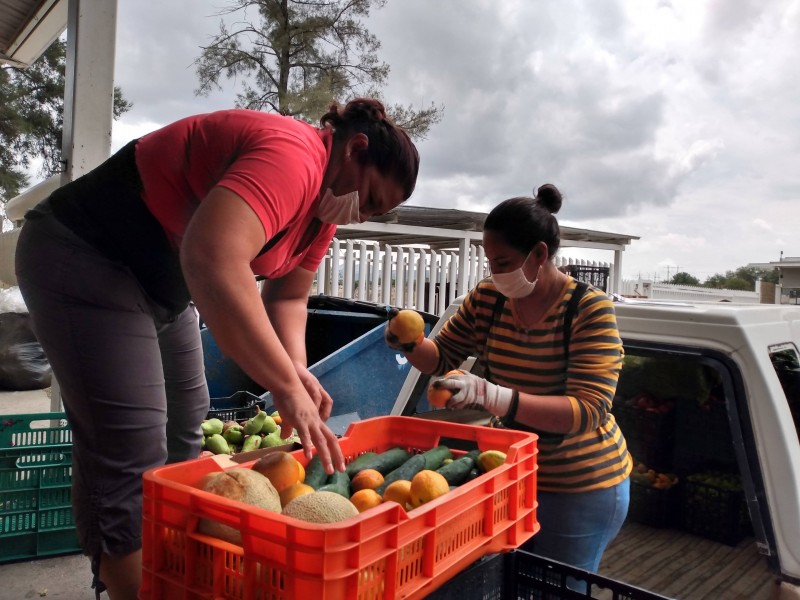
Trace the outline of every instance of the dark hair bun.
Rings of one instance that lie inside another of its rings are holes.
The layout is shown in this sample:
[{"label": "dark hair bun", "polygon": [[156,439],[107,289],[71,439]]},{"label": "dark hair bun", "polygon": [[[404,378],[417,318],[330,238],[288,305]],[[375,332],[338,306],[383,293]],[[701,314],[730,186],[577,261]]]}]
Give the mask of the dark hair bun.
[{"label": "dark hair bun", "polygon": [[545,184],[536,189],[536,199],[541,206],[542,206],[552,214],[557,214],[561,208],[563,198],[561,193],[555,185],[551,184]]}]

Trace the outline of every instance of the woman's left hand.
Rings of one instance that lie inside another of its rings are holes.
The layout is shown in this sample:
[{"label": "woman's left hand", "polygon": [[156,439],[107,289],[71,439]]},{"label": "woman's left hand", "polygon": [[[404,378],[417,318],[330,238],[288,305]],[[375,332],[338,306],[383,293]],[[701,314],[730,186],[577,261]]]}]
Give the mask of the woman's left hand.
[{"label": "woman's left hand", "polygon": [[453,392],[453,396],[447,403],[447,408],[452,409],[475,408],[482,408],[499,417],[505,416],[510,409],[514,393],[512,389],[497,385],[470,373],[459,373],[450,375],[433,381],[431,385],[436,388],[447,389]]},{"label": "woman's left hand", "polygon": [[302,364],[295,363],[296,371],[304,387],[309,395],[316,405],[322,420],[327,421],[331,414],[332,410],[333,401],[331,397],[323,387],[317,378]]}]

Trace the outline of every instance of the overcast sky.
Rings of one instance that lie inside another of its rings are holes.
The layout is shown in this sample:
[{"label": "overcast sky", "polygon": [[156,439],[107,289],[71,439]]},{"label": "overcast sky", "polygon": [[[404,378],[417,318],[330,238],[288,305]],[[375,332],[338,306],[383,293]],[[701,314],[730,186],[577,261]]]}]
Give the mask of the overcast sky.
[{"label": "overcast sky", "polygon": [[[623,277],[664,277],[679,269],[701,279],[751,263],[777,261],[780,255],[800,256],[800,81],[800,0],[390,0],[366,20],[367,27],[383,42],[378,57],[392,67],[384,97],[388,103],[444,105],[444,118],[419,145],[421,159],[420,180],[408,204],[486,212],[506,197],[528,194],[541,183],[555,183],[566,196],[559,218],[562,225],[638,236],[623,254]],[[135,107],[113,126],[113,147],[184,116],[233,106],[234,86],[203,99],[194,95],[197,82],[193,62],[218,28],[218,12],[226,0],[170,0],[166,2],[119,0],[116,82]],[[590,253],[563,247],[562,255],[613,261],[610,252]]]}]

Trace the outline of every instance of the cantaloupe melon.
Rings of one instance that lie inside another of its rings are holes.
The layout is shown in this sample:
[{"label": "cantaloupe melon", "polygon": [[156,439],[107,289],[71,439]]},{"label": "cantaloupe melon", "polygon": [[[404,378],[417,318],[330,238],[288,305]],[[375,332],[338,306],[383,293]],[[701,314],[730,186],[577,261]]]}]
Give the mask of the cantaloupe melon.
[{"label": "cantaloupe melon", "polygon": [[[225,471],[212,473],[206,476],[201,484],[201,488],[208,492],[277,513],[281,513],[281,504],[278,492],[267,478],[259,473],[248,468],[236,467]],[[242,542],[241,532],[237,529],[208,519],[201,519],[198,524],[198,530],[202,533],[216,537],[238,544]]]},{"label": "cantaloupe melon", "polygon": [[302,495],[290,501],[283,509],[284,515],[308,522],[317,523],[335,523],[359,514],[358,510],[348,499],[337,493],[326,491],[318,491],[313,493]]}]

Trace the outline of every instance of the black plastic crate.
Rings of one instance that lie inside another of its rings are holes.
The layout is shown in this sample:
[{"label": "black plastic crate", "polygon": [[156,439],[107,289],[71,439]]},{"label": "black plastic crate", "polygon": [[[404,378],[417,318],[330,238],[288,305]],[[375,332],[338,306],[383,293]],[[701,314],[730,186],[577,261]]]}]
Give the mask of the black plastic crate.
[{"label": "black plastic crate", "polygon": [[249,419],[257,413],[257,407],[264,411],[266,401],[259,396],[247,391],[239,391],[229,396],[217,398],[211,398],[207,418],[217,418],[223,421],[243,421]]},{"label": "black plastic crate", "polygon": [[610,267],[591,266],[570,264],[558,268],[563,272],[571,276],[579,281],[585,282],[606,292],[608,291],[608,283]]},{"label": "black plastic crate", "polygon": [[664,471],[671,471],[673,467],[673,449],[675,441],[675,411],[662,412],[635,407],[625,403],[615,404],[612,411],[625,438],[628,450],[635,462],[645,464],[649,468]]},{"label": "black plastic crate", "polygon": [[630,501],[627,520],[657,528],[666,528],[674,526],[676,521],[676,511],[679,499],[679,491],[677,485],[665,489],[661,489],[631,481],[630,492]]},{"label": "black plastic crate", "polygon": [[711,466],[728,471],[733,471],[737,466],[726,405],[715,397],[701,402],[693,398],[681,400],[676,403],[675,440],[673,448],[673,461],[674,469],[683,474],[695,473],[707,469]]},{"label": "black plastic crate", "polygon": [[686,532],[714,541],[733,546],[752,533],[752,527],[747,509],[744,493],[737,476],[721,473],[705,473],[688,476],[683,483],[679,511],[681,515],[680,526]]},{"label": "black plastic crate", "polygon": [[[515,550],[507,553],[491,555],[481,559],[427,596],[428,599],[444,600],[449,599],[468,600],[472,599],[489,600],[523,599],[538,600],[596,600],[600,598],[607,600],[669,600],[664,596],[657,594],[520,550]],[[578,592],[567,587],[568,577],[587,582],[588,588],[586,592]]]}]

